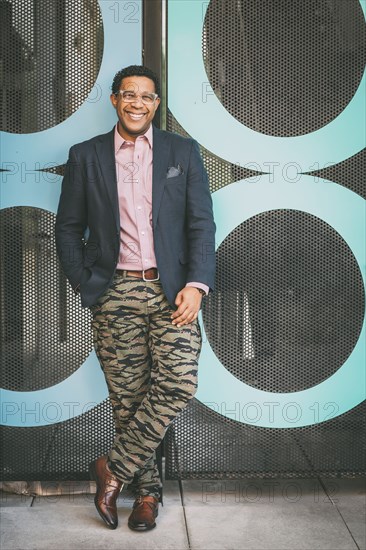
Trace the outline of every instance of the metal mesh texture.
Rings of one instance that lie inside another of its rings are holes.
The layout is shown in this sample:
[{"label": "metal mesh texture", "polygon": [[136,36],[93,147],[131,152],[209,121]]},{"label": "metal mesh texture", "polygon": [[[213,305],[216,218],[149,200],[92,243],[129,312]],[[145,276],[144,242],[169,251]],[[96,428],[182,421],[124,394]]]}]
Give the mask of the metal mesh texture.
[{"label": "metal mesh texture", "polygon": [[213,90],[226,109],[243,124],[257,131],[270,135],[287,136],[302,135],[320,128],[338,115],[351,100],[361,80],[365,62],[365,27],[362,9],[359,0],[308,0],[304,2],[296,0],[273,0],[269,3],[256,0],[211,0],[206,13],[203,37],[203,55],[207,74]]},{"label": "metal mesh texture", "polygon": [[286,210],[274,210],[257,215],[238,226],[222,243],[217,252],[217,272],[215,292],[206,299],[203,308],[203,319],[211,346],[223,365],[238,379],[261,390],[272,392],[297,392],[318,384],[336,372],[350,355],[359,337],[364,314],[364,291],[362,277],[354,256],[345,241],[325,222],[305,212]]},{"label": "metal mesh texture", "polygon": [[[245,222],[229,235],[218,251],[218,292],[204,304],[204,325],[216,353],[235,376],[257,387],[278,391],[305,388],[331,375],[352,350],[364,311],[364,294],[354,257],[339,235],[321,220],[301,212],[274,211]],[[216,0],[209,5],[203,51],[210,82],[226,108],[247,125],[271,135],[298,135],[320,127],[337,115],[350,100],[360,78],[363,37],[358,1],[277,2]],[[1,301],[2,388],[28,392],[55,384],[76,371],[92,348],[89,313],[81,308],[65,280],[56,257],[53,234],[54,214],[35,208],[19,207],[3,210],[0,217]],[[82,104],[91,89],[99,69],[103,45],[103,28],[97,0],[13,0],[0,2],[2,28],[0,58],[3,93],[1,97],[2,129],[19,134],[40,131],[62,122]],[[364,473],[365,403],[335,419],[311,427],[280,430],[245,425],[233,419],[220,416],[194,399],[166,434],[166,474],[168,478],[214,478],[265,475],[302,476],[317,473],[335,475]],[[4,480],[87,479],[87,462],[108,450],[114,431],[109,400],[70,421],[37,428],[2,428],[1,470]],[[365,152],[317,174],[339,183],[364,196]],[[212,192],[232,182],[255,174],[225,161],[202,149]],[[240,299],[247,302],[247,318],[239,320],[226,312],[226,297],[236,305],[240,289]],[[265,299],[271,292],[277,322],[264,320],[260,309],[268,307],[267,300],[255,299],[255,292],[263,291]],[[242,291],[258,270],[262,271],[261,289]],[[236,259],[248,264],[248,272],[234,268],[228,276],[225,264]],[[292,366],[300,345],[305,351],[301,373]],[[168,129],[185,134],[170,113]],[[295,253],[300,247],[309,262],[297,264]],[[245,46],[235,26],[244,25],[248,42]],[[309,47],[306,64],[301,56],[303,43]],[[321,266],[317,264],[322,251],[329,249]],[[258,255],[269,238],[272,248]],[[280,240],[282,257],[273,259]],[[283,358],[284,373],[278,367],[277,358]],[[296,33],[287,30],[296,18]],[[242,337],[238,339],[235,330],[243,325]],[[261,334],[270,334],[270,342],[263,342]],[[248,58],[244,46],[255,53]],[[49,171],[62,174],[61,166]],[[264,345],[258,359],[258,343]],[[305,86],[300,77],[312,82]],[[241,367],[233,367],[239,357]],[[220,342],[223,334],[228,343]]]},{"label": "metal mesh texture", "polygon": [[[322,220],[301,211],[275,210],[260,214],[241,224],[222,242],[217,253],[216,292],[204,300],[203,313],[206,334],[212,347],[222,364],[238,379],[254,387],[271,392],[292,392],[314,386],[333,374],[350,354],[358,338],[365,312],[365,295],[361,275],[353,254],[339,234]],[[365,58],[365,26],[359,1],[312,1],[308,2],[244,0],[211,0],[207,10],[202,41],[204,63],[211,86],[224,107],[242,123],[260,132],[275,136],[295,136],[314,131],[334,119],[350,101],[361,79]],[[239,422],[240,412],[234,404],[223,404],[227,416],[221,415],[194,399],[169,429],[165,438],[166,476],[171,479],[206,478],[275,477],[281,475],[288,477],[357,475],[365,473],[365,403],[338,417],[303,428],[277,429],[252,426]],[[364,150],[337,165],[311,172],[320,186],[323,178],[336,182],[366,198],[364,178],[366,154]],[[254,175],[249,171],[229,163],[200,147],[213,192],[233,182]],[[169,111],[167,129],[188,136]]]},{"label": "metal mesh texture", "polygon": [[[366,172],[366,148],[355,155],[337,164],[319,170],[315,170],[310,173],[321,186],[322,179],[336,182],[353,191],[366,199],[366,188],[365,181],[363,176]],[[230,163],[211,153],[202,146],[199,146],[205,167],[209,175],[210,189],[212,193],[227,185],[236,181],[260,174],[261,172],[250,170],[235,164]],[[167,126],[169,130],[187,137],[189,135],[174,117],[170,111],[168,111]]]},{"label": "metal mesh texture", "polygon": [[[60,267],[55,248],[54,235],[55,214],[40,209],[28,207],[14,207],[0,211],[0,257],[1,267],[0,294],[2,306],[1,323],[1,387],[15,391],[34,391],[60,383],[79,368],[93,348],[89,310],[81,308],[80,299],[75,297]],[[1,427],[2,450],[1,455],[2,479],[7,480],[84,479],[88,477],[87,466],[92,459],[108,450],[113,437],[113,424],[109,399],[92,410],[68,421],[47,426],[22,428]],[[58,416],[57,406],[50,404],[47,410],[41,409],[36,402],[34,407],[25,406],[20,412],[24,421],[52,420]]]},{"label": "metal mesh texture", "polygon": [[113,441],[114,427],[110,403],[108,399],[89,411],[68,421],[47,426],[22,428],[2,427],[1,433],[2,443],[1,459],[3,480],[78,480],[89,479],[88,470],[88,464],[97,457],[108,452]]},{"label": "metal mesh texture", "polygon": [[181,415],[168,430],[165,440],[165,473],[167,479],[233,479],[263,477],[291,477],[295,478],[323,476],[332,477],[365,475],[365,425],[366,403],[364,402],[348,413],[320,424],[302,428],[281,429],[257,427],[239,423],[234,419],[239,417],[233,407],[232,418],[224,418],[193,398]]},{"label": "metal mesh texture", "polygon": [[[1,238],[0,243],[1,272],[0,288],[2,308],[0,325],[1,337],[1,387],[15,391],[34,391],[59,383],[79,368],[92,349],[89,311],[81,308],[79,301],[73,295],[58,263],[54,240],[54,214],[37,208],[17,207],[0,211]],[[2,92],[0,96],[1,129],[11,133],[31,133],[41,131],[61,123],[82,105],[92,90],[100,67],[103,51],[103,24],[98,0],[0,0],[0,80]],[[2,427],[1,471],[4,480],[81,479],[88,477],[87,466],[89,461],[108,450],[113,436],[113,424],[109,402],[107,401],[94,409],[67,422],[44,427],[24,428]],[[61,175],[64,167],[53,167],[46,171]],[[33,419],[43,412],[36,410],[26,411]]]},{"label": "metal mesh texture", "polygon": [[28,207],[16,207],[0,210],[0,227],[2,237],[0,241],[1,275],[1,303],[3,303],[1,329],[1,387],[14,391],[34,391],[57,384],[69,376],[80,367],[93,348],[92,336],[90,332],[90,314],[88,309],[81,308],[79,301],[75,297],[59,265],[54,242],[54,232],[55,214],[39,209]]},{"label": "metal mesh texture", "polygon": [[1,32],[0,37],[0,79],[2,92],[0,96],[1,130],[14,133],[30,133],[42,131],[62,122],[78,109],[87,98],[94,85],[100,66],[103,50],[103,28],[100,10],[97,0],[1,0],[0,7]]}]

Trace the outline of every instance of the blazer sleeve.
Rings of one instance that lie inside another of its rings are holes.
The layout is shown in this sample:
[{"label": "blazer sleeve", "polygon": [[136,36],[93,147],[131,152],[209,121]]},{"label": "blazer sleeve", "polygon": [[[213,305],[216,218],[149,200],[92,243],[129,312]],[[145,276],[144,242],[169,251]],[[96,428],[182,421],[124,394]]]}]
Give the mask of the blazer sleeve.
[{"label": "blazer sleeve", "polygon": [[70,149],[68,161],[66,165],[62,188],[56,219],[55,231],[56,243],[56,248],[62,267],[74,290],[79,286],[81,275],[83,268],[83,251],[84,245],[83,238],[85,230],[87,226],[87,213],[85,185],[81,163],[78,160],[75,146]]},{"label": "blazer sleeve", "polygon": [[187,283],[196,281],[205,284],[212,290],[214,289],[215,266],[215,233],[216,227],[214,221],[213,214],[212,201],[207,174],[200,153],[198,143],[192,139],[192,143],[187,178],[187,213],[186,222],[189,251],[189,265],[187,277]]}]

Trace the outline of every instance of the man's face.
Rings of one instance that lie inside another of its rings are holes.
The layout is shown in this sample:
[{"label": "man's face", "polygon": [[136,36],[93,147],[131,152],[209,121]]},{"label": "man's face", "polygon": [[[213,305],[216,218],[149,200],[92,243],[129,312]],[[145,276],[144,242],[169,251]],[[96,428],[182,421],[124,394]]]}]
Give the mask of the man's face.
[{"label": "man's face", "polygon": [[145,133],[149,127],[161,100],[158,98],[151,104],[143,103],[141,96],[155,93],[155,86],[153,81],[149,78],[141,76],[125,77],[121,82],[120,91],[124,90],[132,92],[136,95],[136,99],[132,102],[128,102],[124,100],[121,94],[110,96],[112,103],[116,110],[119,121],[118,130],[123,138],[130,141],[135,141],[136,137]]}]

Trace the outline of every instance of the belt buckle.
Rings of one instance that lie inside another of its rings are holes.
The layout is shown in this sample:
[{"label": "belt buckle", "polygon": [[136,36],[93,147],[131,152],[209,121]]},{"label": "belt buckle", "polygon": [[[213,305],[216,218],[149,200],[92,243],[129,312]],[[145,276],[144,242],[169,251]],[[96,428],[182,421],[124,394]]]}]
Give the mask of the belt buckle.
[{"label": "belt buckle", "polygon": [[157,276],[158,274],[157,278],[153,279],[146,279],[145,276],[145,270],[142,270],[142,275],[143,279],[146,283],[148,281],[152,282],[157,281],[160,279],[159,271],[157,269]]}]

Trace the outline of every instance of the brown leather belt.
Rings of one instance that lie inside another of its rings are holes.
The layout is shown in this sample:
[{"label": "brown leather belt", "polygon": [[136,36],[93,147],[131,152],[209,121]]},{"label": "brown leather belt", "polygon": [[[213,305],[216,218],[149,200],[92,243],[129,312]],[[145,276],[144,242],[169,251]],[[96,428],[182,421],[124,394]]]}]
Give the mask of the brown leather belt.
[{"label": "brown leather belt", "polygon": [[159,273],[157,269],[158,268],[151,268],[141,271],[136,271],[124,270],[116,269],[116,274],[123,277],[130,276],[138,278],[142,278],[143,280],[150,281],[155,281],[159,280]]}]

